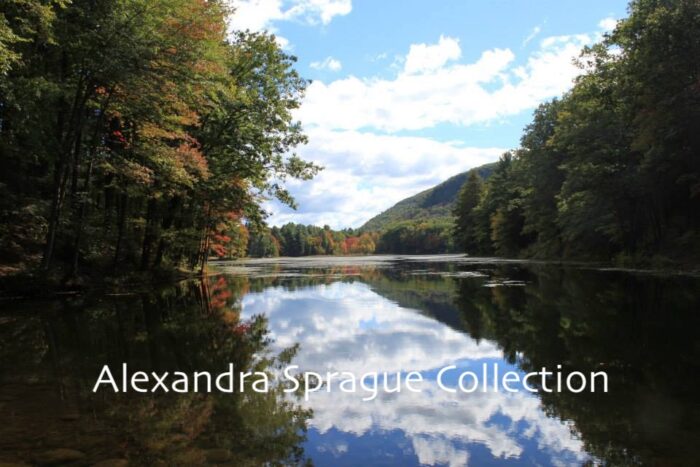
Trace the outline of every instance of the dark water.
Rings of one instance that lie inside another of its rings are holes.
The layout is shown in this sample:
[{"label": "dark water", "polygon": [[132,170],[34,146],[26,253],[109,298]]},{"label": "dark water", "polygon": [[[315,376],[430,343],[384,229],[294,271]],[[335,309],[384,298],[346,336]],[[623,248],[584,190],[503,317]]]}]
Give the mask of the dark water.
[{"label": "dark water", "polygon": [[[697,395],[700,348],[700,277],[597,269],[585,266],[469,259],[452,256],[414,257],[322,258],[221,264],[222,274],[159,289],[135,290],[113,295],[87,294],[51,300],[0,301],[0,463],[87,465],[110,459],[112,465],[280,465],[311,463],[315,465],[700,465],[700,406]],[[283,393],[283,386],[272,385],[268,392],[256,393],[246,384],[243,393],[125,394],[92,389],[104,364],[118,371],[124,362],[133,371],[224,371],[231,362],[238,371],[266,371],[272,376],[291,363],[305,371],[418,372],[424,377],[420,392],[381,393],[372,401],[361,400],[369,394],[320,390],[306,400]],[[609,392],[496,392],[450,393],[436,386],[437,370],[449,365],[476,372],[484,363],[522,374],[546,367],[588,373],[605,370],[609,379]]]}]

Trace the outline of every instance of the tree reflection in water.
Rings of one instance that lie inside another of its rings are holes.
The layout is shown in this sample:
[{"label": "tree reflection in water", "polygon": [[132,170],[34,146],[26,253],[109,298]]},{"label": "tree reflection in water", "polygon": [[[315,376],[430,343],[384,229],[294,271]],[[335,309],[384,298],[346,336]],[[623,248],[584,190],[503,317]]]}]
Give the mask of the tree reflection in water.
[{"label": "tree reflection in water", "polygon": [[539,393],[544,409],[549,415],[572,421],[588,452],[611,465],[698,465],[700,461],[696,445],[699,438],[700,407],[696,391],[700,371],[697,332],[700,322],[697,278],[670,277],[532,266],[517,276],[527,284],[523,287],[503,287],[483,288],[477,281],[458,280],[456,302],[464,321],[464,327],[473,337],[497,342],[509,360],[527,371],[536,371],[543,367],[554,368],[560,363],[564,370],[585,372],[604,370],[609,374],[610,393]]},{"label": "tree reflection in water", "polygon": [[132,465],[196,465],[206,463],[238,465],[283,464],[303,461],[301,444],[305,438],[306,422],[310,415],[276,388],[265,394],[247,390],[243,394],[199,393],[116,394],[107,388],[91,393],[102,365],[109,365],[118,381],[123,361],[134,371],[209,371],[216,374],[226,370],[230,361],[237,371],[268,371],[285,364],[293,357],[295,348],[276,356],[268,353],[267,321],[259,316],[244,322],[240,320],[239,299],[248,289],[248,280],[241,277],[220,276],[154,291],[97,297],[75,297],[57,301],[16,303],[0,317],[0,360],[2,384],[0,390],[0,462],[37,462],[58,460],[70,450],[85,463],[111,459],[128,459]]},{"label": "tree reflection in water", "polygon": [[576,265],[498,262],[421,263],[417,259],[363,267],[348,274],[342,267],[288,267],[276,270],[277,275],[259,274],[266,287],[280,286],[289,291],[336,281],[365,283],[374,292],[405,309],[416,310],[476,339],[496,344],[503,352],[505,359],[526,371],[538,371],[543,367],[554,370],[560,363],[565,371],[607,371],[610,383],[610,393],[538,393],[544,412],[550,417],[566,421],[592,458],[610,465],[700,465],[696,444],[699,439],[700,403],[695,391],[700,381],[700,350],[697,332],[700,322],[700,280],[697,276],[594,269]]},{"label": "tree reflection in water", "polygon": [[[109,391],[91,392],[102,365],[148,371],[221,372],[231,361],[239,371],[273,370],[291,361],[297,348],[283,349],[306,335],[326,339],[337,347],[302,346],[293,363],[305,358],[316,363],[351,362],[389,361],[387,355],[375,355],[380,346],[342,347],[359,333],[383,345],[407,339],[391,356],[397,365],[427,345],[431,355],[444,348],[423,336],[446,336],[468,356],[474,353],[473,339],[483,342],[479,349],[500,355],[526,372],[546,367],[586,372],[604,370],[609,373],[610,393],[540,393],[532,402],[543,419],[563,420],[593,459],[612,465],[698,465],[700,405],[695,392],[700,372],[697,330],[700,323],[700,278],[688,276],[660,276],[531,263],[397,260],[372,258],[366,262],[336,259],[333,265],[297,261],[238,268],[236,273],[167,288],[124,295],[69,297],[59,300],[4,303],[0,321],[0,462],[31,462],[59,447],[79,450],[85,464],[107,459],[127,459],[134,465],[195,465],[204,463],[242,465],[304,463],[305,433],[313,415],[277,389],[266,394],[246,391],[242,394],[114,394]],[[332,395],[318,396],[316,418],[335,428],[333,436],[353,442],[377,442],[376,449],[387,453],[391,442],[403,440],[400,430],[436,435],[414,437],[414,448],[470,450],[470,460],[527,462],[523,458],[501,457],[497,449],[489,456],[476,445],[451,445],[452,440],[415,425],[428,424],[426,400],[405,401],[411,425],[396,413],[385,413],[383,419],[397,430],[378,438],[342,437],[343,421],[330,417],[346,407]],[[487,418],[488,428],[514,443],[524,442],[521,425],[492,426]],[[456,433],[481,428],[450,408]],[[259,304],[270,320],[241,309],[242,296]],[[380,322],[372,321],[366,311],[376,304],[385,306]],[[321,324],[296,334],[294,326],[305,318]],[[375,452],[357,443],[354,461]],[[269,329],[288,332],[272,346]],[[291,301],[277,303],[274,309],[268,304],[287,295]],[[392,410],[388,402],[380,401],[375,409]],[[355,329],[353,319],[362,319],[364,329]],[[356,293],[358,297],[333,295],[339,291]],[[374,328],[384,326],[384,334],[371,335]],[[403,331],[392,341],[394,327]],[[343,329],[324,326],[331,322]]]}]

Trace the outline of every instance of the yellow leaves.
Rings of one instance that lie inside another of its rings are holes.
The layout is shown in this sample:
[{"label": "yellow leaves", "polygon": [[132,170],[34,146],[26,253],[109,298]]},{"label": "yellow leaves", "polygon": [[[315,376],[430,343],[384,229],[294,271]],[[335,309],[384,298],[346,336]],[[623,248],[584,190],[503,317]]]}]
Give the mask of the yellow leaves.
[{"label": "yellow leaves", "polygon": [[198,180],[206,180],[209,176],[209,170],[207,160],[201,151],[199,143],[186,130],[187,126],[192,126],[198,122],[199,116],[183,102],[175,100],[170,104],[179,111],[165,116],[159,121],[148,121],[138,125],[138,145],[135,152],[144,156],[155,169],[159,176],[160,184],[168,191],[175,191],[182,187],[192,187]]},{"label": "yellow leaves", "polygon": [[139,135],[144,138],[151,139],[161,139],[170,141],[184,138],[187,135],[181,130],[172,130],[164,128],[151,122],[147,122],[140,127]]},{"label": "yellow leaves", "polygon": [[121,180],[129,182],[129,183],[144,186],[148,186],[153,183],[154,175],[153,170],[134,161],[121,158],[116,158],[110,163],[105,161],[100,167],[107,173],[118,175]]},{"label": "yellow leaves", "polygon": [[199,114],[182,103],[182,104],[178,110],[179,110],[178,114],[174,115],[171,121],[180,125],[185,126],[199,126]]},{"label": "yellow leaves", "polygon": [[193,70],[202,75],[222,75],[226,73],[227,69],[223,63],[215,61],[209,60],[198,60],[194,63]]},{"label": "yellow leaves", "polygon": [[198,42],[203,41],[217,41],[222,40],[225,34],[225,21],[222,21],[223,15],[223,11],[216,3],[203,0],[187,1],[179,8],[172,12],[177,16],[173,16],[166,21],[165,26],[165,32],[176,35],[184,39]]}]

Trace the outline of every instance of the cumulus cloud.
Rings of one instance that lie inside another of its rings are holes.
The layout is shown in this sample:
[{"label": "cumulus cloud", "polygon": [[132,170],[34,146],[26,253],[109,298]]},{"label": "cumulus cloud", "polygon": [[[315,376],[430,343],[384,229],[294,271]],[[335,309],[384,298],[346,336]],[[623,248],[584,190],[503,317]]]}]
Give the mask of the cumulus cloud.
[{"label": "cumulus cloud", "polygon": [[560,95],[569,89],[581,71],[574,63],[582,47],[598,39],[600,32],[589,34],[552,36],[541,39],[536,49],[525,57],[517,57],[512,50],[495,48],[483,51],[477,59],[467,63],[460,62],[461,50],[457,39],[441,36],[435,44],[412,44],[399,62],[400,66],[392,78],[359,78],[353,75],[328,82],[314,81],[307,90],[305,99],[297,114],[310,136],[310,145],[300,151],[300,155],[327,167],[313,182],[290,184],[291,191],[302,207],[299,213],[275,203],[266,205],[272,215],[270,222],[277,225],[288,222],[328,224],[334,227],[357,227],[373,216],[404,198],[433,186],[451,176],[487,162],[495,161],[506,148],[470,148],[458,143],[395,133],[429,129],[442,124],[465,127],[492,123],[534,108],[544,100]]},{"label": "cumulus cloud", "polygon": [[311,182],[289,182],[288,186],[301,207],[299,212],[283,207],[276,203],[266,206],[273,214],[271,222],[277,225],[292,222],[327,224],[335,228],[358,227],[368,219],[402,199],[435,185],[456,174],[471,168],[497,159],[504,149],[495,147],[478,148],[466,146],[458,142],[442,142],[424,137],[385,135],[356,131],[334,131],[318,128],[308,130],[310,143],[298,151],[303,158],[315,161],[324,166],[324,170]]},{"label": "cumulus cloud", "polygon": [[335,16],[341,16],[349,14],[352,9],[351,0],[293,0],[289,1],[277,0],[229,0],[230,5],[236,10],[231,19],[231,26],[236,29],[257,31],[273,29],[273,22],[294,20],[304,22],[308,24],[329,24]]},{"label": "cumulus cloud", "polygon": [[[295,363],[304,371],[327,371],[349,371],[358,375],[372,371],[415,371],[428,370],[445,365],[457,358],[468,356],[472,358],[499,358],[501,353],[494,343],[479,343],[441,323],[411,310],[406,310],[376,294],[365,284],[336,283],[292,291],[281,288],[270,288],[261,293],[245,295],[242,302],[244,317],[265,313],[270,320],[269,328],[277,350],[287,348],[298,342],[302,345]],[[332,301],[333,307],[327,306]]]},{"label": "cumulus cloud", "polygon": [[617,20],[616,19],[611,17],[606,17],[608,18],[605,18],[599,22],[599,26],[604,32],[608,32],[614,30],[617,24]]},{"label": "cumulus cloud", "polygon": [[[348,15],[352,9],[352,0],[228,0],[229,5],[235,9],[229,20],[229,29],[234,30],[250,30],[255,32],[266,31],[277,33],[274,23],[280,21],[297,21],[311,25],[321,24],[326,25],[330,23],[334,17]],[[278,42],[282,48],[289,48],[289,43],[286,38],[277,36]]]},{"label": "cumulus cloud", "polygon": [[437,44],[433,45],[421,44],[412,44],[405,59],[405,68],[406,73],[413,73],[434,70],[443,66],[449,61],[459,59],[461,52],[458,39],[447,37],[441,35]]},{"label": "cumulus cloud", "polygon": [[510,116],[532,108],[544,100],[559,95],[571,87],[574,78],[581,72],[572,61],[584,45],[591,43],[592,39],[589,35],[554,36],[542,40],[538,49],[521,65],[515,65],[515,54],[509,49],[492,49],[484,51],[478,59],[471,63],[453,63],[461,54],[457,40],[442,36],[435,45],[420,44],[411,46],[405,58],[404,67],[393,79],[347,77],[327,83],[316,81],[309,86],[306,98],[298,115],[307,126],[317,126],[331,129],[356,130],[369,127],[388,132],[430,128],[442,123],[466,126]]},{"label": "cumulus cloud", "polygon": [[310,64],[311,68],[319,70],[323,70],[325,69],[336,72],[342,68],[342,65],[340,61],[328,55],[323,61],[315,61]]},{"label": "cumulus cloud", "polygon": [[446,440],[426,437],[414,437],[412,441],[413,448],[421,465],[433,465],[464,466],[468,465],[469,456],[468,451],[457,448],[453,444]]}]

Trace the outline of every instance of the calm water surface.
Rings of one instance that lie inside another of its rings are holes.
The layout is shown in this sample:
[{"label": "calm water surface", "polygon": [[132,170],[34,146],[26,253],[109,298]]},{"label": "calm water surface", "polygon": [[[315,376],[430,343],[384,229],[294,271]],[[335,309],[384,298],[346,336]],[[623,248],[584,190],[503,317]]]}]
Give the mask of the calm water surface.
[{"label": "calm water surface", "polygon": [[[57,461],[86,466],[104,460],[141,465],[254,465],[267,464],[362,465],[699,465],[700,407],[696,393],[699,371],[700,277],[605,269],[584,266],[466,258],[459,256],[308,258],[219,263],[220,274],[175,286],[107,295],[95,293],[40,301],[0,301],[0,462],[39,464]],[[380,393],[374,401],[361,401],[368,394],[319,391],[306,400],[283,394],[280,386],[262,395],[249,390],[235,394],[117,394],[91,391],[103,364],[118,368],[125,361],[134,371],[222,371],[230,361],[239,369],[275,372],[291,363],[307,371],[420,372],[424,379],[420,393]],[[541,368],[608,372],[610,393],[558,393],[498,392],[450,393],[437,388],[437,370],[449,365],[478,372],[484,363],[524,374]]]}]

